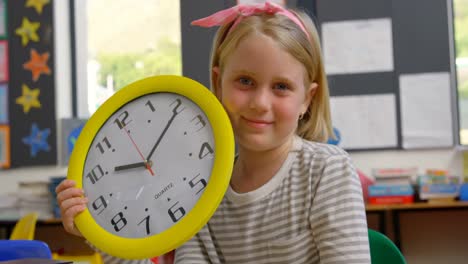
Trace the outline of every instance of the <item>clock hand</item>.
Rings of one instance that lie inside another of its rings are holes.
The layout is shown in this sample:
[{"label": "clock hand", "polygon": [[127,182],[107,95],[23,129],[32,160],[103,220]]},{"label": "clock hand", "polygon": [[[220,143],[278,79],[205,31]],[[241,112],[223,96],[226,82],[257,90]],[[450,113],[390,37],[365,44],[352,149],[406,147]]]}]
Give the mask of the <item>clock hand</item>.
[{"label": "clock hand", "polygon": [[157,140],[155,144],[148,155],[146,159],[148,161],[150,161],[151,158],[159,144],[162,139],[173,121],[177,115],[178,114],[184,110],[185,108],[178,110],[179,106],[181,106],[181,101],[180,99],[176,99],[171,105],[175,104],[174,103],[178,104],[174,107],[173,112],[173,114],[170,119],[167,123],[164,129]]},{"label": "clock hand", "polygon": [[133,145],[139,154],[142,159],[145,166],[151,174],[153,177],[154,175],[154,173],[152,169],[151,168],[150,163],[147,162],[144,157],[142,153],[131,136],[127,129],[126,130],[125,126],[123,130],[126,132],[127,135],[130,139]]},{"label": "clock hand", "polygon": [[116,171],[120,171],[123,170],[136,168],[143,167],[147,168],[147,163],[145,162],[140,162],[131,164],[117,166],[113,169]]},{"label": "clock hand", "polygon": [[160,142],[164,136],[168,129],[174,119],[176,115],[177,114],[173,114],[171,118],[166,125],[163,131],[160,135],[155,144],[151,150],[147,157],[147,160],[150,160],[154,152],[158,146]]}]

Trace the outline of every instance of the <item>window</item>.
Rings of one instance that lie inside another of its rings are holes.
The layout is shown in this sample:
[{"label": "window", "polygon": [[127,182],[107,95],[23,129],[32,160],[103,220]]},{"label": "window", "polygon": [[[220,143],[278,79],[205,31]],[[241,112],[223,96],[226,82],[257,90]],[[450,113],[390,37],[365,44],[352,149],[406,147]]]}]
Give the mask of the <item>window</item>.
[{"label": "window", "polygon": [[101,0],[83,1],[75,1],[76,42],[77,77],[78,117],[89,117],[107,99],[114,93],[126,85],[137,80],[154,75],[167,74],[181,75],[181,60],[180,12],[179,1],[147,0]]},{"label": "window", "polygon": [[464,145],[468,145],[468,29],[468,0],[454,0],[454,31],[455,37],[456,59],[458,94],[459,112],[460,140],[460,144]]}]

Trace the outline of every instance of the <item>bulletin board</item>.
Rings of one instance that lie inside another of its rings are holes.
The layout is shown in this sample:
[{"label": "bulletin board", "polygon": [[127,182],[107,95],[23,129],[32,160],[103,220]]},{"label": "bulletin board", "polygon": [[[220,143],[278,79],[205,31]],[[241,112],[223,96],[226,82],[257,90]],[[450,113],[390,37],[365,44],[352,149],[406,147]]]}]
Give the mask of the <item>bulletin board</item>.
[{"label": "bulletin board", "polygon": [[[332,123],[341,136],[340,146],[351,151],[360,150],[411,149],[452,147],[455,143],[456,123],[456,99],[454,99],[455,79],[454,77],[452,11],[451,0],[285,0],[288,7],[296,7],[305,11],[312,17],[320,32],[324,57],[331,97]],[[202,28],[190,26],[190,22],[236,4],[234,0],[181,1],[181,15],[183,74],[209,86],[209,73],[207,69],[213,37],[217,28]]]},{"label": "bulletin board", "polygon": [[455,144],[454,136],[453,91],[455,84],[453,73],[452,20],[451,1],[431,0],[316,0],[316,16],[321,36],[325,66],[329,82],[333,126],[339,131],[341,139],[340,146],[348,150],[408,149],[449,147]]},{"label": "bulletin board", "polygon": [[[8,164],[0,167],[20,167],[57,164],[56,141],[56,128],[54,62],[53,8],[52,0],[20,0],[8,1],[0,1],[3,5],[4,19],[0,18],[0,34],[3,30],[1,21],[5,21],[3,25],[6,29],[5,37],[8,51],[6,60],[0,57],[0,62],[7,61],[6,65],[8,69],[7,80],[1,83],[3,72],[0,72],[0,109],[7,109],[7,115],[0,115],[0,123],[3,127],[2,132],[7,135],[0,138],[9,140],[8,144],[0,142],[0,146],[8,146],[9,150],[3,155],[9,159]],[[1,47],[2,42],[0,39],[0,53],[3,49]]]}]

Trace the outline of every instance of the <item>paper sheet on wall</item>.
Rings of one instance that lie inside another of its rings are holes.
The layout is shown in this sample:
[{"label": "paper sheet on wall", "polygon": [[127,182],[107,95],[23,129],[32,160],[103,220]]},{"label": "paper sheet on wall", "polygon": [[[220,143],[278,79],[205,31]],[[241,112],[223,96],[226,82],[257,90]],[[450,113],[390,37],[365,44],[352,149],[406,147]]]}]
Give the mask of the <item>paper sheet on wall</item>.
[{"label": "paper sheet on wall", "polygon": [[331,97],[332,122],[334,127],[338,129],[341,135],[341,141],[340,146],[346,149],[358,149],[379,148],[394,147],[398,146],[397,133],[396,108],[395,99],[395,95],[391,94],[381,94],[377,95],[351,96]]},{"label": "paper sheet on wall", "polygon": [[379,19],[359,20],[322,23],[322,36],[325,67],[327,74],[343,74],[373,72],[382,72],[393,71],[393,50],[392,27],[391,18],[383,18]]},{"label": "paper sheet on wall", "polygon": [[0,40],[0,82],[4,82],[8,81],[8,54],[7,41],[5,40]]},{"label": "paper sheet on wall", "polygon": [[7,33],[6,28],[6,13],[5,2],[4,0],[0,0],[0,37],[4,37],[6,34]]},{"label": "paper sheet on wall", "polygon": [[402,125],[402,144],[404,148],[441,147],[453,145],[452,118],[450,95],[451,88],[450,83],[450,76],[448,72],[440,72],[438,73],[429,73],[401,75],[399,78],[400,92],[400,101]]},{"label": "paper sheet on wall", "polygon": [[8,96],[7,92],[8,87],[7,84],[3,83],[5,84],[0,84],[0,124],[7,124],[9,120],[8,117]]},{"label": "paper sheet on wall", "polygon": [[7,168],[9,167],[11,162],[10,159],[10,131],[8,126],[4,125],[0,125],[0,170],[3,168]]}]

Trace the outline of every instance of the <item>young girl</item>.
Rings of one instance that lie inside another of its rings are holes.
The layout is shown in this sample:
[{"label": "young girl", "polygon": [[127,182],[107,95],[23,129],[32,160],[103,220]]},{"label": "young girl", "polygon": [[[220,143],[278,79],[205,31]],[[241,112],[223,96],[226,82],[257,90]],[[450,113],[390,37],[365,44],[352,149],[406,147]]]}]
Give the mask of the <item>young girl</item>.
[{"label": "young girl", "polygon": [[[211,220],[193,238],[176,250],[175,263],[370,263],[366,216],[359,179],[347,153],[335,146],[323,144],[332,134],[330,118],[328,89],[320,49],[318,34],[310,19],[303,13],[290,11],[274,4],[267,3],[253,6],[239,5],[192,23],[201,26],[220,26],[214,41],[211,60],[211,84],[213,91],[224,106],[230,118],[234,131],[238,150],[230,185],[224,198]],[[65,229],[78,235],[73,223],[74,216],[84,209],[84,198],[71,198],[82,194],[68,182],[57,188]]]},{"label": "young girl", "polygon": [[237,6],[192,23],[201,26],[221,25],[214,42],[211,60],[211,84],[213,90],[227,111],[234,129],[238,151],[231,182],[224,199],[206,226],[191,240],[176,250],[176,262],[195,263],[370,263],[366,218],[359,179],[348,155],[342,150],[334,146],[317,143],[325,141],[332,133],[330,118],[328,91],[317,32],[309,18],[302,13],[293,13],[278,6],[267,3],[254,6]]}]

